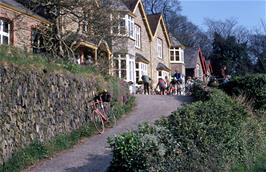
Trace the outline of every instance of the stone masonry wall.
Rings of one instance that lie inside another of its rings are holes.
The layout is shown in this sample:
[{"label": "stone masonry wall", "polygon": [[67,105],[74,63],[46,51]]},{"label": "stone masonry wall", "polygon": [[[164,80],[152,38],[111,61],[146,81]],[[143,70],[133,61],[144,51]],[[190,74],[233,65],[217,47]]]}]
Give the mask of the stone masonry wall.
[{"label": "stone masonry wall", "polygon": [[30,69],[16,66],[0,62],[0,130],[0,164],[1,164],[10,157],[13,152],[35,140],[46,141],[60,133],[69,132],[80,127],[86,123],[86,114],[90,113],[88,107],[88,101],[92,99],[98,85],[96,76],[79,76],[69,73],[65,74],[58,72],[49,72],[38,69]]}]

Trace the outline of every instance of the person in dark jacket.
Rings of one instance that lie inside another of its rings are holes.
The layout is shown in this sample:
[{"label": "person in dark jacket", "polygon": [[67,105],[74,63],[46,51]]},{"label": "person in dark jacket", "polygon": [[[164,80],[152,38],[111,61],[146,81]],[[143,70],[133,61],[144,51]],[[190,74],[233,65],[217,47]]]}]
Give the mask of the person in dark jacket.
[{"label": "person in dark jacket", "polygon": [[142,75],[141,79],[142,79],[144,86],[144,94],[149,94],[149,91],[151,79],[148,75]]}]

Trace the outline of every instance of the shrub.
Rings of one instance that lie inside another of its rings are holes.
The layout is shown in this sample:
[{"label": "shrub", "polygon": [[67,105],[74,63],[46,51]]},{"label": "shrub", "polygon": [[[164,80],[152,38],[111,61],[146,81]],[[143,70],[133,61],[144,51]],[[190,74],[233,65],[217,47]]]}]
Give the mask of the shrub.
[{"label": "shrub", "polygon": [[258,110],[266,110],[266,75],[264,74],[258,74],[254,75],[250,75],[243,77],[237,77],[235,78],[227,84],[222,87],[225,91],[231,95],[233,95],[238,96],[242,94],[246,95],[250,99],[254,101],[254,108]]},{"label": "shrub", "polygon": [[191,92],[192,90],[192,95],[195,101],[200,101],[198,100],[204,101],[208,100],[210,95],[210,90],[204,83],[200,81],[195,81],[197,82],[194,82],[193,86]]},{"label": "shrub", "polygon": [[171,114],[168,118],[164,118],[158,121],[153,125],[149,125],[145,124],[140,126],[138,130],[129,132],[109,140],[110,145],[113,151],[113,160],[110,167],[111,171],[227,171],[236,163],[240,162],[245,164],[246,168],[250,168],[256,154],[261,149],[262,142],[265,135],[262,130],[262,126],[257,119],[246,112],[243,107],[220,90],[213,90],[210,94],[209,99],[203,102],[199,101],[186,106]]}]

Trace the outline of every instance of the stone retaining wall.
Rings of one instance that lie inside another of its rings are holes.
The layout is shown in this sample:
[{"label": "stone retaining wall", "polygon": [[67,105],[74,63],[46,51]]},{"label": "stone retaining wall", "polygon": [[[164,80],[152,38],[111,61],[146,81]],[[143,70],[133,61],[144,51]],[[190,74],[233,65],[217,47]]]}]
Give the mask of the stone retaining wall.
[{"label": "stone retaining wall", "polygon": [[79,76],[64,72],[49,72],[39,69],[30,69],[7,64],[0,62],[0,147],[0,165],[11,156],[13,152],[35,140],[46,141],[60,133],[69,132],[80,127],[86,123],[86,114],[90,113],[87,104],[93,97],[99,84],[96,76]]}]

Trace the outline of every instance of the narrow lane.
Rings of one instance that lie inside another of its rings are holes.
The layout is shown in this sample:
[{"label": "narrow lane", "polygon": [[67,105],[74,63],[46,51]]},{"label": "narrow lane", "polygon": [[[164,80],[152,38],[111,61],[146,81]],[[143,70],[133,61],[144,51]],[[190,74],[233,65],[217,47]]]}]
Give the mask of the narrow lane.
[{"label": "narrow lane", "polygon": [[71,149],[60,153],[54,157],[50,160],[44,161],[36,164],[36,165],[25,170],[22,172],[105,172],[109,165],[112,158],[111,152],[108,146],[107,142],[107,138],[129,130],[136,129],[139,124],[145,122],[153,122],[158,119],[162,116],[167,116],[173,111],[182,106],[183,103],[191,102],[189,97],[167,96],[155,96],[137,95],[136,103],[137,103],[136,107],[132,112],[122,119],[118,121],[117,125],[113,128],[107,130],[101,135],[96,135],[92,137],[82,140],[82,143],[75,146]]}]

